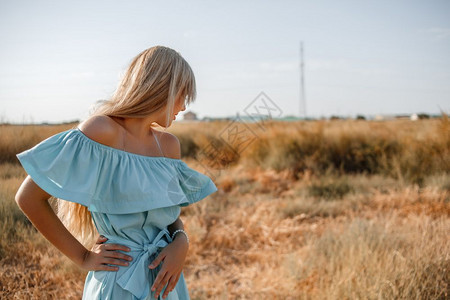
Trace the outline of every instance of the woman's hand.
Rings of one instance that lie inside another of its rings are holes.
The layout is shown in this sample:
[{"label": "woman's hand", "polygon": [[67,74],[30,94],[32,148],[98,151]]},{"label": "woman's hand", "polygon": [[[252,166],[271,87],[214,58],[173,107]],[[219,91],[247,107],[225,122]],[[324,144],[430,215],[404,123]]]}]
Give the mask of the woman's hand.
[{"label": "woman's hand", "polygon": [[127,251],[131,251],[128,247],[121,245],[109,243],[104,244],[107,240],[107,238],[103,236],[100,236],[91,250],[87,250],[83,261],[81,266],[82,268],[91,271],[91,270],[98,271],[96,270],[111,271],[117,271],[119,268],[115,266],[109,266],[108,264],[112,265],[127,266],[130,264],[126,261],[131,261],[132,257],[124,254],[116,250]]},{"label": "woman's hand", "polygon": [[188,243],[186,237],[182,234],[177,234],[172,242],[164,248],[151,264],[149,266],[150,269],[154,269],[162,262],[163,262],[162,266],[152,286],[152,291],[155,291],[155,298],[157,298],[166,284],[168,285],[163,295],[163,298],[167,297],[168,293],[172,291],[176,285],[178,281],[182,271],[188,250]]}]

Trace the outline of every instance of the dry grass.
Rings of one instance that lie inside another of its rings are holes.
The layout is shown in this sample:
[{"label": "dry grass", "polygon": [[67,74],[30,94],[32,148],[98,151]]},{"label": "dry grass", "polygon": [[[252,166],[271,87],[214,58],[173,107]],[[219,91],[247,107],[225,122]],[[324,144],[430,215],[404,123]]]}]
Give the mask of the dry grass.
[{"label": "dry grass", "polygon": [[[183,210],[182,216],[192,241],[184,272],[192,299],[448,299],[450,290],[450,244],[447,237],[450,227],[449,127],[445,115],[442,120],[411,122],[303,122],[284,124],[274,122],[266,123],[264,132],[252,124],[259,137],[246,150],[236,155],[226,155],[228,167],[214,172],[219,191],[206,200]],[[0,299],[80,299],[85,275],[38,234],[16,206],[13,197],[25,174],[13,155],[53,134],[70,128],[74,125],[38,127],[0,126],[0,132],[0,247]],[[182,141],[183,158],[194,168],[202,169],[194,159],[211,141],[219,141],[217,135],[227,124],[222,121],[208,125],[175,123],[171,129]],[[218,143],[219,149],[229,149],[227,145]]]}]

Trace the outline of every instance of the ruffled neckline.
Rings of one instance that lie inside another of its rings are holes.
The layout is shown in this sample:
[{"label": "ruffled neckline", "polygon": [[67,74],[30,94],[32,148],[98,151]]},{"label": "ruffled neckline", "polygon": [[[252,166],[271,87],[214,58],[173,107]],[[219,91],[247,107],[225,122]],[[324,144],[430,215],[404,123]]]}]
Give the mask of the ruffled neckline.
[{"label": "ruffled neckline", "polygon": [[54,135],[41,142],[33,147],[18,154],[17,157],[26,171],[37,185],[54,197],[78,203],[87,207],[90,211],[103,213],[120,214],[134,213],[177,205],[184,206],[194,203],[217,191],[217,188],[211,178],[191,168],[183,160],[162,156],[147,156],[125,151],[96,142],[84,134],[80,129],[73,128]]},{"label": "ruffled neckline", "polygon": [[148,156],[130,152],[109,146],[98,142],[90,138],[86,135],[77,127],[75,129],[71,129],[67,131],[72,131],[78,134],[83,139],[94,146],[113,152],[127,156],[129,156],[139,158],[145,160],[164,160],[182,163],[183,161],[180,159],[173,158],[162,156]]}]

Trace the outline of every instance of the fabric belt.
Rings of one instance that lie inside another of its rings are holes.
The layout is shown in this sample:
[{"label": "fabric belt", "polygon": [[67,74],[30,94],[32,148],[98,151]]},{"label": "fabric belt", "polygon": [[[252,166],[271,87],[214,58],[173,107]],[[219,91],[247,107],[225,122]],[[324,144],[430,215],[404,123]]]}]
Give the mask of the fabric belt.
[{"label": "fabric belt", "polygon": [[[156,277],[148,267],[150,257],[157,252],[159,248],[165,248],[172,240],[167,229],[162,229],[151,243],[144,244],[140,244],[127,240],[117,240],[117,237],[111,237],[111,240],[108,240],[109,243],[118,243],[127,246],[133,251],[139,251],[138,255],[131,261],[122,274],[118,275],[116,282],[119,286],[133,294],[137,299],[144,299],[148,296],[150,289],[150,280],[153,282]],[[167,242],[164,238],[164,235],[167,239]],[[148,278],[151,276],[155,278]]]}]

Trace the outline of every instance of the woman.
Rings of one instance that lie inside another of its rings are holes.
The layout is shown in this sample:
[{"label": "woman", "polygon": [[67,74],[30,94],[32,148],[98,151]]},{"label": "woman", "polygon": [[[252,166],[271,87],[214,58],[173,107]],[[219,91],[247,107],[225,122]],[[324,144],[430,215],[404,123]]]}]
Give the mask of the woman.
[{"label": "woman", "polygon": [[[157,46],[145,50],[133,59],[113,96],[99,106],[92,116],[74,128],[55,135],[43,141],[34,147],[17,155],[28,175],[17,192],[16,199],[19,206],[38,230],[56,247],[79,266],[89,271],[84,286],[83,299],[146,299],[161,297],[171,299],[190,299],[183,275],[182,270],[188,249],[189,240],[179,216],[181,207],[194,203],[215,192],[217,188],[209,177],[190,168],[181,160],[179,141],[173,134],[152,129],[154,122],[167,129],[180,111],[185,109],[185,105],[195,100],[196,92],[194,75],[188,63],[175,51],[167,47]],[[57,217],[47,201],[51,195],[67,201],[59,201]],[[98,234],[102,235],[89,250],[75,238],[77,237],[85,244]]]}]

